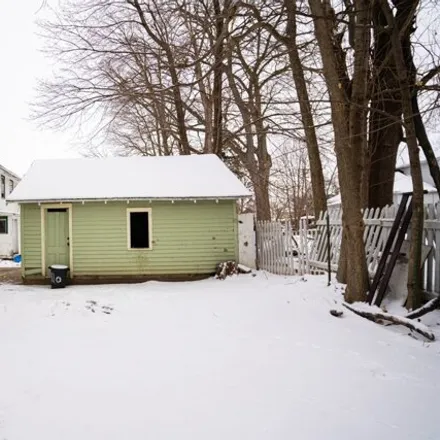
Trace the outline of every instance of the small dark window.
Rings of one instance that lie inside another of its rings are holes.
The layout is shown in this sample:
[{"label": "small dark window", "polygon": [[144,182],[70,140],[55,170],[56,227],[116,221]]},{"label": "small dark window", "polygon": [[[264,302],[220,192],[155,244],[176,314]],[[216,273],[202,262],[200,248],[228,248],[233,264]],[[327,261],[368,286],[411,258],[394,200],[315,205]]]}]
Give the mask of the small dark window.
[{"label": "small dark window", "polygon": [[1,198],[5,199],[5,188],[6,184],[5,181],[6,183],[5,176],[3,175],[1,175]]},{"label": "small dark window", "polygon": [[11,194],[14,188],[14,182],[13,180],[9,180],[9,194]]},{"label": "small dark window", "polygon": [[150,221],[150,217],[149,212],[130,212],[130,248],[135,249],[146,249],[150,248],[149,225]]},{"label": "small dark window", "polygon": [[0,219],[0,234],[8,234],[8,217],[6,216],[1,216]]}]

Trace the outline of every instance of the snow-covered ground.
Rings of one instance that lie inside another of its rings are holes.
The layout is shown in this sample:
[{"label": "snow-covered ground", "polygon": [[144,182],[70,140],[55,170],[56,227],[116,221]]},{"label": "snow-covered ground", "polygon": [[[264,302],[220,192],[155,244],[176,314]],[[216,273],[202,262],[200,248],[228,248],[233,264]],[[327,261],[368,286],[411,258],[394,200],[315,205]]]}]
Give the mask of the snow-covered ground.
[{"label": "snow-covered ground", "polygon": [[[188,283],[150,283],[134,285],[80,286],[51,291],[47,286],[0,285],[0,439],[15,440],[177,439],[182,440],[301,440],[440,439],[440,430],[437,415],[440,404],[440,342],[428,343],[408,335],[408,329],[376,325],[345,310],[342,318],[331,317],[328,310],[341,300],[334,286],[326,287],[326,277],[309,277],[306,282],[297,277],[278,277],[260,273],[256,276],[240,276],[223,281],[211,280]],[[432,313],[424,321],[439,334],[440,314]]]},{"label": "snow-covered ground", "polygon": [[17,263],[12,260],[4,259],[0,259],[0,268],[9,268],[20,267],[21,265],[21,263]]}]

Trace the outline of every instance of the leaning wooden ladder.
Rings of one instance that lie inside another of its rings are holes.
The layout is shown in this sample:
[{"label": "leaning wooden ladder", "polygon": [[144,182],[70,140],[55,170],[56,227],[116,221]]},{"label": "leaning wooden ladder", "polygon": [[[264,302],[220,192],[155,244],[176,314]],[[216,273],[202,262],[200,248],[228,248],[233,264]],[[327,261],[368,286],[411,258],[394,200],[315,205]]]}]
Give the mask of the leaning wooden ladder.
[{"label": "leaning wooden ladder", "polygon": [[389,235],[386,242],[383,252],[379,261],[378,267],[371,284],[367,298],[369,305],[374,301],[374,305],[379,306],[384,298],[386,290],[398,257],[410,223],[412,215],[412,193],[404,193]]}]

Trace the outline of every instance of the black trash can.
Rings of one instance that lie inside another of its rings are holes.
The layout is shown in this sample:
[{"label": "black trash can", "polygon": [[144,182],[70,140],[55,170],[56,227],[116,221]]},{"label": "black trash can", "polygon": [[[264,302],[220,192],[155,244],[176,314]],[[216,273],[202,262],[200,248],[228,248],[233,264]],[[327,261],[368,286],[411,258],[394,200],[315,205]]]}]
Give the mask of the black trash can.
[{"label": "black trash can", "polygon": [[51,287],[52,289],[59,288],[63,288],[66,286],[68,279],[68,275],[69,267],[65,265],[59,265],[58,264],[49,266],[51,273]]}]

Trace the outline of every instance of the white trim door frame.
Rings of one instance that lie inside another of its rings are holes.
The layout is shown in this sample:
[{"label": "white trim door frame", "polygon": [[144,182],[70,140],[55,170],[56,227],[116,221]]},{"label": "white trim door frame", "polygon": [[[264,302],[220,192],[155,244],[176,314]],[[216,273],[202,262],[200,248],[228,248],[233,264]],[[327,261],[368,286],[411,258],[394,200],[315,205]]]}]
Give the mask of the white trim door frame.
[{"label": "white trim door frame", "polygon": [[[152,228],[152,208],[127,208],[126,212],[127,232],[127,249],[131,251],[149,251],[153,249]],[[149,248],[131,248],[131,235],[130,214],[135,212],[143,213],[141,212],[148,213],[148,232]]]},{"label": "white trim door frame", "polygon": [[41,271],[44,278],[48,273],[46,266],[46,217],[48,209],[66,209],[68,213],[69,253],[69,264],[70,276],[73,277],[74,273],[73,250],[73,232],[72,209],[72,204],[66,204],[63,203],[59,204],[40,204],[41,226],[41,260],[42,264]]}]

